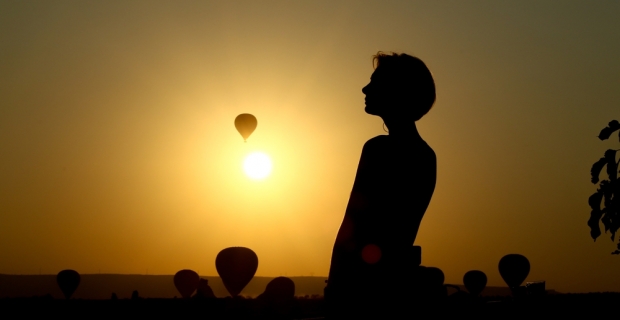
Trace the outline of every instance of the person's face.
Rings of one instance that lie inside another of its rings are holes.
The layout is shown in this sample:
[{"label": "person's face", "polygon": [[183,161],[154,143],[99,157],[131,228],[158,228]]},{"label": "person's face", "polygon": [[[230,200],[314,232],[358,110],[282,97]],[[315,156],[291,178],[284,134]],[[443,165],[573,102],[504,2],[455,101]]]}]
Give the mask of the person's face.
[{"label": "person's face", "polygon": [[370,82],[361,90],[365,95],[365,112],[369,114],[379,116],[383,115],[390,104],[390,98],[392,98],[393,93],[389,92],[391,87],[388,80],[387,75],[381,67],[379,67],[372,73]]}]

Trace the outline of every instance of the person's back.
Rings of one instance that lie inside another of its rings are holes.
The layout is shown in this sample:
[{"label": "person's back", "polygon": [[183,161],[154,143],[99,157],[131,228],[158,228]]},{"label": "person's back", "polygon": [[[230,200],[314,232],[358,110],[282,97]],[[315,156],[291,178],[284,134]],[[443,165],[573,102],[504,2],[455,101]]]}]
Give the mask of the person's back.
[{"label": "person's back", "polygon": [[351,196],[352,206],[347,208],[344,219],[351,219],[357,231],[355,235],[356,241],[383,246],[387,249],[394,248],[406,249],[412,245],[418,232],[418,228],[433,193],[436,179],[436,159],[434,151],[421,139],[414,137],[407,137],[377,136],[367,142],[363,150]]},{"label": "person's back", "polygon": [[[425,110],[414,112],[403,111],[403,105],[420,99],[420,95],[412,94],[410,89],[405,95],[400,83],[393,82],[394,71],[382,66],[382,60],[391,63],[390,57],[416,63],[419,59],[404,55],[378,56],[379,65],[371,78],[371,83],[363,89],[366,96],[366,113],[381,116],[390,130],[389,136],[378,136],[369,140],[364,146],[346,212],[335,242],[327,288],[325,294],[331,316],[342,317],[358,314],[366,314],[372,309],[383,308],[393,299],[411,300],[412,275],[414,268],[411,250],[421,221],[434,191],[436,178],[436,159],[434,151],[421,138],[414,123],[430,109],[432,101]],[[431,76],[432,98],[434,103],[434,86]]]}]

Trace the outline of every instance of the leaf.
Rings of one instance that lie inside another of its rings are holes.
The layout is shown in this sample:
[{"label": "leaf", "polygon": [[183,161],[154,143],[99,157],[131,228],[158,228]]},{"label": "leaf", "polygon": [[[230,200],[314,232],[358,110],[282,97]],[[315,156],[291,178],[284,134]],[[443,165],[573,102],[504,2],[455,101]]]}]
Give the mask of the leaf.
[{"label": "leaf", "polygon": [[598,238],[601,234],[599,223],[602,213],[600,210],[592,210],[590,219],[588,221],[588,225],[591,229],[590,234],[594,241]]},{"label": "leaf", "polygon": [[599,186],[601,187],[599,189],[604,192],[608,192],[610,191],[612,187],[611,187],[612,185],[609,180],[602,180]]},{"label": "leaf", "polygon": [[598,137],[601,140],[605,140],[609,138],[613,132],[620,129],[620,123],[616,120],[614,120],[609,123],[608,127],[605,127],[600,133]]},{"label": "leaf", "polygon": [[[611,219],[610,215],[606,214],[605,213],[601,219],[601,223],[602,222],[605,228],[605,232],[606,232],[610,229],[611,225]],[[613,238],[613,235],[612,236]]]},{"label": "leaf", "polygon": [[593,165],[591,169],[591,182],[594,184],[598,183],[599,179],[599,176],[600,172],[607,162],[607,158],[601,158],[595,163]]},{"label": "leaf", "polygon": [[618,211],[613,208],[606,208],[608,209],[608,213],[607,213],[610,217],[611,224],[610,225],[610,231],[612,234],[612,241],[615,240],[615,235],[616,233],[620,227],[620,215]]},{"label": "leaf", "polygon": [[588,202],[592,210],[600,211],[601,210],[600,207],[603,196],[604,195],[602,191],[599,188],[596,193],[592,194],[589,198]]},{"label": "leaf", "polygon": [[604,180],[599,184],[600,188],[596,191],[598,192],[599,191],[603,193],[604,197],[604,207],[607,208],[611,208],[613,199],[614,191],[614,185],[618,183],[613,183],[608,180]]},{"label": "leaf", "polygon": [[611,181],[615,181],[617,178],[617,165],[615,160],[616,156],[616,150],[615,150],[610,149],[605,152],[605,158],[607,162],[607,173]]},{"label": "leaf", "polygon": [[619,212],[615,210],[611,207],[607,207],[604,216],[601,220],[604,224],[607,232],[607,230],[609,230],[611,234],[611,240],[615,242],[615,235],[618,230],[620,227],[620,219]]}]

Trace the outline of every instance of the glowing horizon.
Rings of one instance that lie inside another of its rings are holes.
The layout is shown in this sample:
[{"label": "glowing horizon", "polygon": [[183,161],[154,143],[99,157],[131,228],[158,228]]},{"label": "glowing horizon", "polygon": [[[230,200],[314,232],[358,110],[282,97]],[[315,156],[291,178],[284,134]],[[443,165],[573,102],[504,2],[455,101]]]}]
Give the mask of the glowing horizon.
[{"label": "glowing horizon", "polygon": [[[443,269],[447,283],[459,283],[468,270],[483,270],[491,287],[505,284],[496,269],[500,258],[509,253],[524,254],[531,262],[530,280],[547,280],[547,287],[563,292],[612,291],[620,287],[617,271],[618,257],[609,254],[617,245],[605,234],[595,243],[590,239],[588,198],[596,189],[589,179],[590,166],[618,141],[600,142],[595,136],[611,119],[618,119],[620,60],[616,59],[620,48],[620,7],[615,3],[590,4],[578,1],[522,3],[488,1],[472,2],[255,2],[251,1],[178,3],[140,0],[128,2],[0,2],[0,149],[0,274],[54,274],[69,267],[81,273],[172,274],[185,267],[215,276],[214,258],[223,247],[246,246],[259,256],[257,276],[302,275],[327,276],[332,247],[349,198],[362,147],[369,138],[384,134],[380,118],[365,114],[363,89],[372,74],[372,57],[378,50],[404,52],[420,57],[432,71],[437,87],[437,103],[417,125],[419,131],[438,156],[438,184],[414,244],[422,246],[422,264]],[[272,171],[261,181],[247,177],[242,163],[251,152],[263,152],[272,160]],[[232,122],[241,113],[255,114],[259,125],[245,143]]]}]

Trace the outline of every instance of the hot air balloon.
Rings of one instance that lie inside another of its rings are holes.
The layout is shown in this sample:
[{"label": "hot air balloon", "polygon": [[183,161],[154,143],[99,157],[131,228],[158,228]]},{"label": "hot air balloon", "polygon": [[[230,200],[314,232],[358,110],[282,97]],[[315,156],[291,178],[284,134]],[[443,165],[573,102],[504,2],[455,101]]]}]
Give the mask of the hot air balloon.
[{"label": "hot air balloon", "polygon": [[272,299],[276,299],[281,300],[290,299],[294,298],[295,290],[295,284],[290,278],[286,277],[276,277],[268,283],[264,292],[258,298]]},{"label": "hot air balloon", "polygon": [[434,267],[426,267],[424,272],[427,279],[426,278],[427,292],[428,296],[432,299],[438,299],[447,297],[447,288],[443,285],[445,280],[445,276],[442,270],[438,268]]},{"label": "hot air balloon", "polygon": [[463,278],[463,282],[469,293],[474,296],[478,296],[486,286],[487,282],[487,277],[485,273],[481,271],[477,270],[471,270],[466,273]]},{"label": "hot air balloon", "polygon": [[522,255],[518,254],[508,254],[500,259],[498,267],[500,274],[508,286],[512,289],[519,287],[526,278],[529,273],[530,269],[530,264],[527,258]]},{"label": "hot air balloon", "polygon": [[235,298],[249,282],[253,278],[258,266],[258,257],[251,249],[243,247],[230,247],[219,252],[216,258],[216,269],[229,293]]},{"label": "hot air balloon", "polygon": [[184,269],[177,272],[174,277],[173,281],[176,288],[179,292],[183,298],[190,298],[193,293],[198,287],[200,279],[198,274],[192,270]]},{"label": "hot air balloon", "polygon": [[433,287],[438,287],[443,286],[444,280],[445,280],[445,276],[442,270],[438,268],[434,267],[426,267],[425,273],[428,280],[427,280],[429,285]]},{"label": "hot air balloon", "polygon": [[74,270],[68,270],[63,270],[58,273],[56,278],[59,287],[63,293],[66,299],[70,299],[70,298],[75,291],[79,285],[80,281],[80,277],[79,273]]},{"label": "hot air balloon", "polygon": [[246,113],[238,115],[235,119],[235,126],[237,130],[241,135],[244,139],[246,142],[248,138],[253,132],[257,126],[257,121],[256,117],[251,114]]},{"label": "hot air balloon", "polygon": [[292,319],[292,313],[294,305],[295,285],[291,279],[286,277],[276,277],[268,283],[263,293],[256,298],[262,311],[259,318],[268,319]]}]

